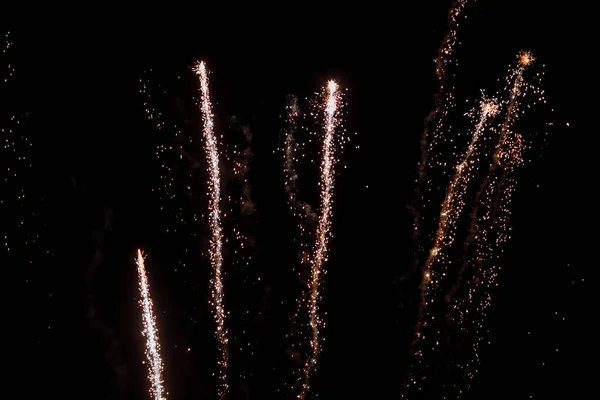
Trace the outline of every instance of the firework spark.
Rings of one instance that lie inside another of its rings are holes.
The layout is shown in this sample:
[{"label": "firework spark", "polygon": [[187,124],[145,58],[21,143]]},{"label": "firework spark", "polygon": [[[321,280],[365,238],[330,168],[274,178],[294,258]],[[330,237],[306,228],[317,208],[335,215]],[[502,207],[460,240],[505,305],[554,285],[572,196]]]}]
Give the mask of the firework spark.
[{"label": "firework spark", "polygon": [[479,206],[488,204],[481,198],[485,196],[487,191],[495,192],[498,178],[496,172],[503,164],[515,166],[518,162],[522,162],[522,158],[515,153],[516,146],[514,141],[519,140],[520,136],[515,134],[511,128],[521,115],[520,100],[523,94],[527,90],[533,90],[538,97],[543,97],[543,92],[526,84],[524,80],[524,72],[527,67],[531,65],[534,59],[530,52],[522,51],[517,56],[518,62],[516,67],[510,70],[507,79],[511,84],[509,97],[507,103],[505,119],[501,127],[499,140],[493,155],[493,159],[488,174],[482,184],[477,196],[471,224],[470,234],[466,242],[466,248],[470,247],[474,240],[477,233],[477,216],[479,213]]},{"label": "firework spark", "polygon": [[[418,166],[418,173],[415,202],[425,202],[421,190],[426,181],[427,171],[434,166],[444,166],[443,161],[438,160],[438,154],[432,150],[439,146],[444,139],[446,117],[454,106],[454,94],[448,82],[448,68],[454,61],[453,54],[458,41],[458,28],[461,19],[465,16],[464,9],[469,0],[454,0],[448,16],[448,30],[438,50],[438,55],[436,59],[436,74],[439,84],[438,90],[434,97],[435,107],[427,117],[426,124],[421,141],[421,159]],[[416,243],[420,235],[420,213],[417,206],[413,205],[414,220],[413,229]],[[434,182],[427,178],[426,187],[433,187]]]},{"label": "firework spark", "polygon": [[[466,149],[461,160],[456,167],[455,173],[450,183],[442,204],[438,226],[433,245],[430,250],[424,266],[421,285],[421,301],[418,319],[418,324],[413,346],[425,339],[422,329],[436,319],[429,311],[429,307],[436,301],[436,290],[443,278],[449,275],[448,269],[449,257],[444,250],[452,245],[456,239],[459,220],[467,205],[465,199],[471,181],[475,178],[479,162],[477,152],[481,144],[481,139],[489,121],[499,113],[499,106],[496,99],[488,99],[484,95],[477,108],[470,114],[476,121],[471,140]],[[416,370],[412,369],[410,374],[407,389],[416,384]],[[415,367],[420,366],[421,358],[419,358]]]},{"label": "firework spark", "polygon": [[340,105],[340,94],[338,84],[332,80],[327,84],[327,95],[324,109],[326,117],[325,122],[325,136],[322,149],[323,158],[321,164],[321,210],[316,235],[316,241],[311,259],[311,276],[308,287],[309,295],[308,307],[309,315],[309,323],[312,333],[310,342],[311,354],[307,359],[303,369],[304,381],[300,392],[297,397],[301,400],[305,399],[310,387],[309,383],[310,377],[317,364],[321,349],[321,342],[320,329],[323,324],[319,314],[321,277],[323,273],[323,266],[327,260],[328,246],[328,240],[330,236],[334,182],[334,167],[336,162],[334,133],[339,122],[337,117]]},{"label": "firework spark", "polygon": [[144,256],[138,248],[137,258],[136,262],[139,281],[139,287],[141,296],[140,303],[143,315],[143,335],[146,339],[146,355],[148,362],[149,376],[148,376],[151,386],[150,391],[151,395],[154,400],[166,400],[166,394],[163,385],[162,375],[163,367],[162,360],[160,356],[160,348],[156,321],[153,312],[153,306],[149,291],[149,286],[144,263]]},{"label": "firework spark", "polygon": [[[497,263],[499,250],[510,238],[510,227],[511,205],[516,183],[515,171],[524,164],[523,152],[525,148],[522,135],[513,131],[513,126],[522,114],[522,100],[526,92],[534,93],[538,100],[543,99],[543,91],[525,82],[524,71],[535,60],[530,52],[521,52],[518,56],[517,66],[509,72],[507,81],[512,83],[509,93],[505,118],[501,126],[500,135],[492,159],[492,163],[476,197],[475,204],[471,217],[470,233],[465,244],[466,251],[465,262],[461,268],[457,284],[452,289],[451,294],[455,293],[468,270],[470,274],[469,284],[464,295],[454,305],[454,312],[458,317],[458,325],[462,335],[471,332],[474,337],[470,355],[458,367],[465,372],[460,374],[468,378],[466,385],[470,389],[470,382],[478,371],[477,367],[480,363],[479,352],[484,340],[484,321],[492,300],[492,289],[496,286],[500,268]],[[469,251],[474,243],[474,251]]]},{"label": "firework spark", "polygon": [[[295,165],[298,146],[295,140],[295,136],[298,130],[298,119],[300,116],[300,111],[298,103],[298,98],[294,95],[288,95],[288,103],[286,107],[286,120],[284,158],[285,191],[288,197],[288,204],[294,216],[297,220],[297,226],[300,232],[300,243],[301,265],[307,267],[310,263],[310,259],[309,226],[312,226],[318,219],[317,213],[313,209],[309,203],[299,199],[297,183],[299,177]],[[304,289],[296,299],[295,311],[292,316],[292,326],[295,326],[303,306],[306,302],[308,294]],[[304,267],[299,272],[299,276],[302,277]]]},{"label": "firework spark", "polygon": [[307,229],[305,224],[309,221],[317,221],[317,215],[309,204],[298,199],[298,194],[297,185],[298,175],[294,164],[297,147],[294,137],[297,131],[297,121],[299,114],[298,100],[296,96],[289,96],[287,108],[287,117],[286,121],[288,126],[286,130],[285,140],[284,171],[286,177],[285,188],[287,194],[290,207],[294,209],[294,213],[300,220],[300,226],[301,234],[305,235]]},{"label": "firework spark", "polygon": [[219,389],[219,397],[223,400],[228,392],[227,371],[229,361],[228,342],[228,334],[226,326],[226,312],[224,304],[223,275],[222,266],[223,262],[222,247],[223,237],[221,221],[220,198],[221,194],[218,145],[214,130],[212,107],[210,99],[208,73],[204,62],[200,62],[195,70],[200,79],[201,89],[201,106],[203,125],[203,132],[205,140],[205,149],[209,172],[209,221],[212,233],[209,252],[213,273],[211,284],[212,299],[211,303],[216,324],[216,336],[219,341],[221,356],[218,362],[220,371],[221,385]]},{"label": "firework spark", "polygon": [[437,280],[447,273],[431,268],[438,262],[444,264],[444,248],[452,245],[456,237],[457,225],[460,216],[466,206],[464,198],[470,182],[474,177],[477,161],[473,156],[480,143],[480,138],[489,119],[498,113],[499,107],[494,99],[488,100],[484,98],[479,106],[479,118],[474,130],[473,136],[461,161],[457,166],[455,174],[448,188],[441,208],[440,219],[433,246],[426,261],[423,275],[422,288],[424,299],[424,308],[427,304],[430,290],[438,284]]}]

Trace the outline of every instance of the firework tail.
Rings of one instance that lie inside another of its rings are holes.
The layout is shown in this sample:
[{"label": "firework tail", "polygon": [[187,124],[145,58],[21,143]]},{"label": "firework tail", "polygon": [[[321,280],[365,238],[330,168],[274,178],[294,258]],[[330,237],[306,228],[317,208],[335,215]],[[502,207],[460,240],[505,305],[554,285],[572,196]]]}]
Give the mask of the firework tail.
[{"label": "firework tail", "polygon": [[316,235],[316,240],[311,261],[311,276],[308,289],[309,295],[308,309],[309,323],[312,333],[310,342],[311,354],[306,360],[303,370],[304,379],[298,399],[304,400],[308,394],[310,377],[316,367],[321,350],[321,333],[322,321],[320,317],[320,289],[321,277],[324,273],[323,268],[327,258],[329,240],[331,224],[334,182],[335,178],[334,168],[336,160],[334,135],[337,124],[336,116],[339,106],[339,86],[333,81],[329,81],[327,88],[328,92],[325,105],[326,118],[325,123],[325,136],[322,151],[323,156],[321,164],[321,210]]},{"label": "firework tail", "polygon": [[212,234],[209,249],[210,259],[213,272],[210,283],[212,297],[211,304],[216,326],[215,334],[219,344],[220,356],[218,362],[220,379],[221,383],[218,392],[220,399],[225,399],[229,389],[227,377],[227,371],[229,362],[228,341],[228,333],[226,325],[226,312],[224,301],[223,256],[222,252],[223,240],[220,203],[221,191],[218,144],[214,129],[214,122],[209,90],[208,72],[204,62],[200,62],[195,70],[200,79],[201,91],[201,107],[205,148],[209,174],[209,206],[209,222]]},{"label": "firework tail", "polygon": [[426,118],[425,125],[421,140],[421,159],[418,166],[417,182],[413,204],[411,210],[413,217],[413,241],[416,247],[416,253],[412,271],[416,272],[419,264],[421,228],[421,204],[422,188],[426,179],[428,160],[443,130],[445,116],[449,107],[449,103],[452,99],[452,94],[448,89],[448,82],[447,70],[452,58],[457,40],[457,30],[459,19],[468,0],[454,0],[448,16],[448,30],[438,50],[435,73],[439,83],[439,87],[434,97],[435,107]]},{"label": "firework tail", "polygon": [[140,300],[140,307],[142,311],[143,324],[144,328],[142,333],[146,340],[146,355],[148,363],[148,378],[150,382],[150,392],[153,400],[166,400],[166,394],[163,385],[162,373],[163,371],[163,365],[160,353],[160,347],[158,333],[148,281],[142,252],[138,248],[136,264],[137,266],[139,288],[141,297]]}]

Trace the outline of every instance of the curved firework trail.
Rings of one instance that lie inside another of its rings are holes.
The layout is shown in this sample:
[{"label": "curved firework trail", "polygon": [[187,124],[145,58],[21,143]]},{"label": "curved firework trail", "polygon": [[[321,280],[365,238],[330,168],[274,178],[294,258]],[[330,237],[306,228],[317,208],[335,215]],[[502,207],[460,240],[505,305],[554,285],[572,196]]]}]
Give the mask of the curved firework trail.
[{"label": "curved firework trail", "polygon": [[138,249],[136,264],[137,268],[141,298],[139,303],[142,309],[143,323],[144,328],[142,333],[146,340],[146,356],[148,361],[149,379],[151,386],[150,391],[151,395],[154,400],[166,400],[165,391],[163,387],[162,374],[163,367],[162,360],[160,356],[160,348],[158,336],[158,331],[156,327],[156,321],[153,312],[153,306],[149,291],[149,287],[144,262],[144,257],[140,249]]},{"label": "curved firework trail", "polygon": [[209,171],[209,221],[212,234],[209,251],[213,275],[210,282],[211,286],[213,315],[216,323],[216,334],[220,347],[221,357],[218,363],[220,371],[221,385],[218,392],[220,398],[224,399],[228,392],[227,371],[229,359],[228,346],[228,333],[226,327],[226,313],[224,305],[223,274],[222,266],[223,262],[222,249],[223,236],[221,223],[219,154],[216,137],[214,133],[214,125],[211,100],[210,102],[208,75],[205,63],[200,61],[195,70],[200,79],[201,89],[201,106],[206,155]]},{"label": "curved firework trail", "polygon": [[325,109],[326,118],[325,123],[325,137],[322,149],[323,158],[321,164],[321,211],[318,224],[313,256],[311,260],[311,277],[308,285],[309,297],[308,309],[309,323],[312,333],[310,342],[311,354],[307,359],[303,368],[304,381],[300,392],[297,397],[301,400],[305,399],[310,387],[309,383],[310,377],[316,366],[321,349],[320,327],[323,325],[319,315],[320,289],[321,276],[323,272],[323,266],[327,260],[328,242],[330,234],[332,211],[334,180],[335,150],[334,133],[338,124],[337,113],[340,105],[339,88],[336,82],[332,80],[328,82]]}]

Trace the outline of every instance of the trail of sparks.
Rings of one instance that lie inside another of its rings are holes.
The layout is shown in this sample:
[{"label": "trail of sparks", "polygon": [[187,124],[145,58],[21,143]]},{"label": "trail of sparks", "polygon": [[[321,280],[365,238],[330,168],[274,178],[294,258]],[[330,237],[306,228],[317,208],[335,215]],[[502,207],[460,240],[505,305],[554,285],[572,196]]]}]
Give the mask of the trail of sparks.
[{"label": "trail of sparks", "polygon": [[474,133],[461,162],[457,165],[455,174],[448,188],[441,208],[440,219],[433,246],[426,261],[422,281],[423,307],[427,307],[427,299],[431,297],[429,292],[438,285],[440,279],[447,274],[443,271],[438,271],[433,268],[434,264],[439,263],[444,264],[446,256],[443,249],[453,244],[456,237],[458,220],[466,205],[464,199],[469,184],[473,178],[477,161],[473,156],[480,143],[480,138],[489,119],[498,113],[499,108],[495,101],[484,99],[480,104],[479,119],[475,127]]},{"label": "trail of sparks", "polygon": [[[300,113],[297,96],[289,95],[286,110],[286,121],[284,157],[285,190],[288,197],[288,203],[294,215],[297,219],[297,225],[300,231],[300,244],[301,266],[310,264],[310,256],[309,245],[307,241],[309,234],[309,225],[318,220],[318,216],[307,202],[301,201],[298,197],[298,190],[297,186],[298,174],[295,167],[297,145],[294,137],[297,133],[298,127],[297,119],[299,118]],[[303,305],[306,301],[308,293],[304,289],[297,298],[296,303],[295,310],[292,316],[292,325],[295,325]],[[298,274],[301,278],[304,270],[302,267]]]},{"label": "trail of sparks", "polygon": [[[442,279],[448,275],[447,266],[449,261],[447,253],[443,250],[452,245],[456,239],[459,219],[466,207],[465,197],[471,182],[475,177],[479,160],[476,155],[481,143],[481,139],[489,121],[499,113],[499,106],[496,99],[489,99],[484,96],[473,116],[477,115],[477,121],[474,128],[471,140],[460,161],[456,166],[456,170],[447,190],[441,209],[439,222],[435,237],[434,244],[430,250],[424,266],[421,287],[421,300],[416,333],[413,346],[425,337],[421,329],[427,325],[427,321],[436,319],[427,310],[436,300],[435,291]],[[412,370],[406,387],[409,388],[416,383],[414,370]]]},{"label": "trail of sparks", "polygon": [[[510,71],[508,78],[512,83],[506,110],[506,115],[500,131],[500,136],[493,157],[488,174],[482,183],[475,200],[475,205],[472,214],[471,225],[469,231],[469,235],[465,243],[465,248],[468,249],[477,237],[478,233],[481,228],[478,228],[480,207],[483,205],[486,209],[490,206],[489,202],[492,201],[492,195],[496,190],[499,178],[496,172],[503,164],[510,165],[515,165],[515,161],[523,161],[521,156],[516,158],[514,141],[520,140],[520,136],[516,135],[512,130],[512,127],[519,117],[521,113],[520,104],[519,100],[527,86],[525,85],[523,74],[525,70],[535,60],[530,52],[519,52],[517,67]],[[459,280],[461,279],[467,265],[466,263],[459,272]],[[537,93],[541,96],[544,93]],[[483,211],[486,215],[488,211]],[[505,172],[502,176],[506,176]]]},{"label": "trail of sparks", "polygon": [[166,400],[166,395],[163,386],[162,374],[163,368],[162,360],[160,356],[160,348],[158,335],[158,331],[156,327],[156,321],[153,312],[153,306],[149,291],[149,287],[144,262],[144,256],[138,248],[137,258],[136,262],[139,281],[139,287],[141,296],[140,303],[143,314],[143,335],[146,339],[146,356],[148,361],[149,379],[151,386],[150,391],[151,395],[154,400]]},{"label": "trail of sparks", "polygon": [[312,331],[312,337],[310,341],[311,353],[307,359],[303,368],[304,380],[298,399],[304,400],[310,388],[309,381],[318,361],[321,349],[321,343],[320,330],[322,323],[319,313],[321,275],[323,274],[323,266],[327,260],[328,242],[330,234],[334,183],[335,150],[334,134],[338,123],[337,115],[340,104],[338,85],[335,81],[329,81],[327,88],[327,94],[325,106],[325,137],[322,149],[323,156],[321,166],[321,212],[319,219],[313,256],[311,260],[311,278],[309,284],[309,324]]},{"label": "trail of sparks", "polygon": [[[522,166],[524,162],[523,153],[524,147],[522,135],[513,131],[513,126],[522,114],[521,101],[525,90],[533,88],[525,83],[523,74],[525,70],[535,60],[529,52],[521,52],[518,57],[518,65],[509,75],[509,80],[514,81],[509,96],[507,110],[488,174],[482,184],[475,201],[475,205],[471,218],[470,234],[466,242],[466,252],[475,241],[475,251],[470,257],[466,255],[466,261],[459,272],[459,284],[468,268],[473,268],[472,277],[465,296],[454,307],[458,317],[459,327],[462,333],[472,332],[474,336],[472,344],[472,356],[467,358],[463,365],[458,365],[468,380],[466,386],[470,390],[470,382],[478,371],[480,360],[479,352],[484,340],[483,332],[486,315],[492,299],[492,289],[497,286],[497,279],[499,272],[497,261],[500,257],[498,251],[510,238],[510,229],[508,225],[511,214],[511,204],[516,182],[514,175],[516,169]],[[535,94],[542,96],[543,92],[537,90]]]},{"label": "trail of sparks", "polygon": [[201,105],[206,155],[209,171],[209,219],[212,235],[210,246],[210,257],[213,273],[211,284],[213,314],[216,324],[216,336],[219,342],[221,355],[219,362],[221,385],[218,391],[220,398],[224,399],[228,392],[227,371],[229,361],[228,342],[228,334],[226,326],[226,312],[224,304],[223,275],[222,266],[223,262],[222,247],[223,236],[221,223],[220,194],[219,152],[217,146],[217,140],[215,135],[212,108],[209,91],[208,73],[204,62],[200,62],[195,70],[200,79],[201,89]]},{"label": "trail of sparks", "polygon": [[[441,165],[434,150],[440,144],[445,128],[446,118],[450,110],[454,105],[454,95],[448,81],[448,68],[453,59],[454,50],[458,42],[457,37],[459,23],[464,14],[463,12],[468,0],[455,0],[450,10],[448,18],[448,30],[439,48],[436,63],[436,75],[439,82],[438,92],[434,95],[435,107],[426,119],[426,124],[421,141],[421,159],[418,166],[418,173],[415,197],[416,202],[424,202],[422,188],[425,182],[428,169],[435,165]],[[416,243],[419,239],[421,229],[419,206],[414,204],[413,209],[414,217],[413,230]],[[430,178],[425,186],[429,188],[433,188],[433,183]],[[433,121],[433,127],[430,131],[430,125]]]}]

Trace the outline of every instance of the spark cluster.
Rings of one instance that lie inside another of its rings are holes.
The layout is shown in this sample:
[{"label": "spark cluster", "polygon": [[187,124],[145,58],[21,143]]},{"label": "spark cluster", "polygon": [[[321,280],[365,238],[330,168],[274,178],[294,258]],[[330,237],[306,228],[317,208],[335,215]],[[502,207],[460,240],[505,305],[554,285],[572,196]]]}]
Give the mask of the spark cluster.
[{"label": "spark cluster", "polygon": [[153,310],[153,306],[144,261],[144,256],[141,250],[138,249],[136,262],[139,282],[139,288],[141,297],[139,303],[142,310],[143,328],[142,334],[146,339],[146,355],[148,363],[148,369],[149,373],[148,378],[150,382],[150,394],[154,400],[166,400],[166,393],[163,384],[162,371],[163,373],[163,365],[160,353],[160,346],[156,322]]},{"label": "spark cluster", "polygon": [[[300,199],[297,181],[299,177],[296,168],[296,164],[299,160],[298,155],[299,146],[296,141],[295,136],[298,132],[298,121],[301,116],[298,99],[295,95],[288,95],[288,103],[286,107],[286,119],[285,140],[283,152],[284,166],[283,170],[285,178],[284,186],[287,196],[288,204],[297,222],[297,226],[299,230],[300,238],[299,242],[301,258],[301,267],[306,266],[310,267],[310,243],[312,228],[318,219],[317,213],[313,209],[309,203]],[[301,293],[296,299],[295,311],[292,316],[292,325],[295,325],[304,304],[307,298],[307,292],[303,289]],[[298,272],[299,277],[302,278],[303,267]]]},{"label": "spark cluster", "polygon": [[6,69],[8,73],[2,83],[2,95],[5,105],[0,112],[0,139],[2,143],[0,150],[0,158],[3,162],[4,168],[0,183],[0,218],[2,222],[0,233],[2,240],[2,250],[10,255],[13,261],[22,257],[30,267],[35,257],[34,246],[40,243],[40,210],[38,202],[42,201],[41,197],[35,195],[35,190],[31,185],[33,181],[33,142],[28,135],[30,116],[29,112],[22,112],[20,104],[13,99],[15,90],[19,90],[12,79],[15,75],[15,71],[13,59],[13,43],[10,38],[10,33],[7,33],[0,52],[0,62],[6,63]]},{"label": "spark cluster", "polygon": [[[159,179],[160,184],[152,189],[158,196],[161,205],[160,210],[165,216],[169,222],[165,229],[166,233],[175,234],[195,219],[185,212],[183,197],[191,197],[190,193],[192,180],[189,174],[182,173],[183,169],[176,165],[183,161],[195,163],[184,149],[182,132],[177,126],[167,126],[162,113],[156,106],[157,101],[152,94],[150,82],[150,73],[146,72],[140,82],[140,94],[143,99],[143,106],[146,116],[160,136],[155,153],[160,168]],[[170,138],[166,142],[165,138]]]},{"label": "spark cluster", "polygon": [[227,371],[229,361],[228,348],[228,332],[226,326],[226,318],[227,314],[224,303],[223,254],[222,255],[223,239],[220,204],[221,190],[219,163],[219,153],[217,139],[214,132],[214,125],[212,107],[209,91],[208,71],[204,62],[200,62],[195,70],[200,79],[201,91],[201,106],[203,125],[203,134],[205,141],[205,148],[209,174],[209,222],[212,234],[209,251],[213,274],[210,282],[211,286],[212,299],[211,303],[216,326],[216,336],[219,342],[221,355],[218,363],[220,371],[221,385],[219,392],[220,399],[224,399],[228,392]]}]

